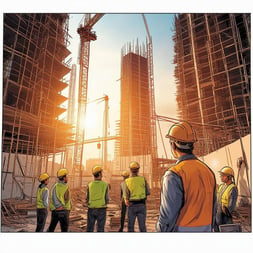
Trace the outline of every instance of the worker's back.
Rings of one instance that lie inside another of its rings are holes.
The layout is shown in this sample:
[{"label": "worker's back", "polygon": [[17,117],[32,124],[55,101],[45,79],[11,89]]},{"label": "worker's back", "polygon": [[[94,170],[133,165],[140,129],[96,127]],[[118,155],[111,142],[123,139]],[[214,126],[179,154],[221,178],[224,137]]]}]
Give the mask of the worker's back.
[{"label": "worker's back", "polygon": [[174,166],[169,169],[174,172],[181,177],[183,185],[184,191],[184,204],[177,219],[177,226],[187,227],[191,227],[206,226],[212,224],[214,196],[215,186],[216,185],[214,174],[209,167],[198,159],[188,159],[180,162]]}]

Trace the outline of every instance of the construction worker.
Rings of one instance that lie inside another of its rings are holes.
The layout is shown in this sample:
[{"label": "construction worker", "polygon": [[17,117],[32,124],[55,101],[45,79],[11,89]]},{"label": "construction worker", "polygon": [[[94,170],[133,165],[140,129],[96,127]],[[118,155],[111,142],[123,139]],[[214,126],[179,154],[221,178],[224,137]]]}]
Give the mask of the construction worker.
[{"label": "construction worker", "polygon": [[125,181],[130,175],[129,171],[123,171],[121,175],[122,175],[123,179],[123,182],[121,184],[121,196],[120,194],[121,202],[121,225],[118,231],[119,232],[123,232],[124,226],[125,218],[127,207],[124,200],[123,195],[123,193],[125,185]]},{"label": "construction worker", "polygon": [[194,144],[197,140],[195,131],[188,122],[179,122],[179,123],[172,125],[166,137],[170,139],[170,143],[172,154],[177,160],[176,164],[169,168],[165,173],[162,179],[161,199],[160,208],[160,214],[156,226],[157,232],[209,232],[213,231],[215,217],[216,203],[216,184],[215,175],[207,165],[198,159],[192,152],[194,148]]},{"label": "construction worker", "polygon": [[43,232],[45,226],[46,220],[48,213],[48,204],[49,190],[47,186],[49,181],[49,177],[48,173],[43,173],[39,176],[38,180],[40,183],[37,190],[37,197],[36,201],[37,211],[37,223],[36,232]]},{"label": "construction worker", "polygon": [[222,183],[219,185],[217,193],[217,205],[216,222],[215,231],[218,232],[219,230],[219,225],[226,224],[233,224],[232,216],[232,212],[235,211],[238,194],[238,190],[236,184],[235,186],[234,177],[234,172],[232,168],[227,166],[224,166],[219,172]]},{"label": "construction worker", "polygon": [[109,202],[109,193],[108,184],[102,180],[103,175],[102,174],[102,167],[99,165],[97,165],[92,168],[92,173],[95,179],[88,184],[87,189],[86,202],[88,203],[87,224],[87,232],[93,232],[95,223],[97,220],[97,232],[104,232],[104,228],[106,220],[106,211],[107,205]]},{"label": "construction worker", "polygon": [[142,176],[138,175],[140,167],[139,163],[135,161],[132,161],[129,165],[130,170],[131,172],[131,176],[125,180],[124,191],[123,195],[124,197],[125,203],[128,208],[128,232],[134,232],[134,226],[136,218],[137,217],[140,232],[146,232],[146,199],[149,194],[150,196],[150,190],[145,178]]},{"label": "construction worker", "polygon": [[66,168],[62,168],[57,171],[57,175],[58,181],[53,187],[51,193],[50,205],[50,209],[52,212],[51,218],[51,222],[47,231],[50,232],[54,232],[56,226],[58,222],[60,222],[61,232],[68,232],[69,222],[69,216],[72,205],[71,202],[71,196],[69,186],[67,185],[68,179],[68,171]]}]

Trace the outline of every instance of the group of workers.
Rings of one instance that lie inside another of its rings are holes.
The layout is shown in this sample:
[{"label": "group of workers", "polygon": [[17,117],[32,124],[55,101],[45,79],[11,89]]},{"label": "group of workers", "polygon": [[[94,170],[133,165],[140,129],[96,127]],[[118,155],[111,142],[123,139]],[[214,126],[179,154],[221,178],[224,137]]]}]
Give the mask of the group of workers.
[{"label": "group of workers", "polygon": [[59,221],[60,222],[61,232],[68,232],[69,220],[69,216],[72,205],[71,202],[71,197],[69,187],[67,184],[68,180],[68,170],[64,168],[57,171],[57,176],[58,180],[52,188],[51,192],[50,201],[50,205],[48,200],[49,198],[49,190],[47,186],[49,181],[49,177],[48,173],[44,173],[39,176],[39,180],[40,184],[37,191],[37,223],[36,232],[43,232],[46,223],[46,219],[48,214],[48,208],[50,207],[51,213],[51,221],[47,231],[53,233]]},{"label": "group of workers", "polygon": [[[166,171],[162,179],[162,183],[160,201],[160,210],[158,220],[156,224],[156,231],[161,232],[219,232],[221,224],[233,224],[232,215],[236,207],[238,192],[234,179],[234,172],[231,167],[225,166],[219,171],[222,183],[217,186],[215,176],[213,172],[205,163],[201,161],[193,154],[194,144],[197,140],[195,131],[189,123],[184,121],[171,126],[166,136],[169,140],[173,156],[177,159],[177,162]],[[139,175],[140,164],[134,161],[129,164],[129,170],[122,173],[123,181],[121,185],[121,220],[118,232],[123,232],[126,213],[128,217],[128,232],[134,232],[136,217],[137,219],[140,232],[146,232],[146,200],[148,195],[150,195],[150,189],[145,177]],[[87,220],[87,232],[93,232],[96,223],[97,232],[104,232],[106,220],[106,211],[109,200],[109,185],[102,180],[103,174],[103,170],[101,166],[97,165],[92,168],[94,179],[87,185],[86,201],[88,205]],[[53,232],[58,222],[60,222],[61,232],[67,232],[69,224],[69,215],[71,208],[71,198],[67,178],[68,173],[67,169],[61,169],[57,172],[58,182],[52,187],[50,199],[51,221],[47,231]],[[39,178],[40,183],[37,193],[37,232],[43,232],[48,212],[48,205],[49,191],[47,187],[49,176],[47,173],[42,173]]]}]

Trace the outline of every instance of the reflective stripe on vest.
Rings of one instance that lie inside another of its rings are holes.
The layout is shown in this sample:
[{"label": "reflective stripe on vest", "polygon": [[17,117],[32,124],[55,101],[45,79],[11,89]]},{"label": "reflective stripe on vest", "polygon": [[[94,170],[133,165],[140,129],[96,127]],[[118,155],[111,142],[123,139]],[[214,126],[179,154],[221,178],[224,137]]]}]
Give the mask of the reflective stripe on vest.
[{"label": "reflective stripe on vest", "polygon": [[141,200],[146,198],[146,188],[145,181],[144,177],[140,176],[133,176],[135,177],[130,177],[125,180],[126,185],[128,188],[130,192],[130,196],[129,200],[131,201],[134,201]]},{"label": "reflective stripe on vest", "polygon": [[[63,183],[56,183],[53,188],[52,191],[52,195],[53,193],[53,189],[55,188],[57,198],[61,203],[63,207],[63,209],[70,210],[71,208],[71,201],[70,190],[69,193],[69,199],[65,204],[64,196],[67,190],[69,190],[69,186]],[[50,210],[55,210],[56,208],[53,202],[52,198],[51,196],[50,206]]]},{"label": "reflective stripe on vest", "polygon": [[37,208],[46,208],[46,206],[44,204],[42,197],[43,192],[46,190],[48,191],[48,188],[46,187],[42,187],[44,188],[38,188],[37,193]]},{"label": "reflective stripe on vest", "polygon": [[193,227],[206,226],[212,224],[213,207],[215,183],[215,177],[213,173],[206,164],[197,159],[191,159],[182,161],[169,169],[181,177],[184,190],[184,204],[180,211],[176,224],[177,226],[188,227]]},{"label": "reflective stripe on vest", "polygon": [[[227,184],[221,184],[219,187],[217,195],[218,202],[220,203],[221,200],[221,204],[228,208],[229,202],[229,197],[231,190],[236,186],[234,185],[236,184],[232,183],[227,186],[225,185]],[[219,195],[222,194],[222,196]]]},{"label": "reflective stripe on vest", "polygon": [[91,208],[102,208],[106,207],[106,203],[105,199],[108,186],[109,185],[105,182],[100,180],[94,180],[88,184],[89,192],[89,198],[88,207]]}]

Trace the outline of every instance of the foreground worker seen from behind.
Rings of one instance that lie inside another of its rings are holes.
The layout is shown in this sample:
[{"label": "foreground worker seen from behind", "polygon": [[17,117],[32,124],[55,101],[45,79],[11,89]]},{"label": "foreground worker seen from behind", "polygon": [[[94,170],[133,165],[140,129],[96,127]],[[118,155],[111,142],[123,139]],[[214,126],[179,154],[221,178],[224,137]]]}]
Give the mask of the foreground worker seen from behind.
[{"label": "foreground worker seen from behind", "polygon": [[219,226],[223,224],[233,224],[232,214],[235,210],[238,196],[238,190],[236,184],[235,186],[234,177],[234,172],[232,168],[227,166],[224,166],[219,172],[222,183],[219,185],[217,193],[217,205],[216,222],[215,231],[219,232],[220,231]]},{"label": "foreground worker seen from behind", "polygon": [[176,164],[169,168],[165,173],[162,180],[160,212],[156,228],[158,232],[209,232],[213,231],[214,221],[216,211],[216,183],[215,176],[211,169],[203,162],[201,161],[193,154],[194,144],[197,140],[195,131],[188,122],[181,122],[171,126],[166,137],[170,139],[170,143],[172,154],[177,160]]},{"label": "foreground worker seen from behind", "polygon": [[125,200],[126,205],[128,208],[128,232],[134,232],[134,226],[136,218],[137,217],[140,232],[146,232],[146,199],[149,194],[150,196],[150,190],[146,180],[143,176],[138,176],[139,172],[140,166],[138,162],[132,161],[129,166],[131,172],[131,176],[125,180],[124,191],[123,195]]},{"label": "foreground worker seen from behind", "polygon": [[101,166],[97,165],[92,168],[92,173],[94,177],[94,180],[89,183],[87,187],[86,200],[88,204],[87,223],[87,232],[93,232],[95,223],[97,222],[97,232],[104,232],[104,229],[106,221],[106,211],[107,205],[109,202],[109,192],[108,185],[106,182],[102,181],[103,174],[102,173],[103,170]]},{"label": "foreground worker seen from behind", "polygon": [[57,175],[58,181],[53,187],[51,191],[50,205],[50,209],[52,212],[51,217],[51,221],[49,227],[47,231],[50,232],[54,232],[55,229],[58,222],[60,222],[61,232],[68,232],[69,222],[69,216],[72,205],[71,202],[71,196],[70,192],[69,187],[67,184],[68,180],[68,170],[64,168],[57,170]]},{"label": "foreground worker seen from behind", "polygon": [[123,193],[125,185],[125,180],[130,177],[128,176],[130,175],[129,171],[124,171],[122,172],[123,182],[121,182],[121,192],[120,196],[121,202],[121,224],[119,229],[118,232],[123,232],[125,220],[125,218],[127,207],[124,200],[123,195]]},{"label": "foreground worker seen from behind", "polygon": [[46,220],[48,213],[48,204],[49,190],[47,186],[49,181],[49,177],[48,173],[42,173],[39,177],[38,179],[40,183],[37,190],[36,207],[37,205],[37,223],[36,232],[43,232],[45,226]]}]

